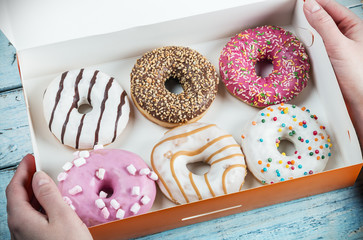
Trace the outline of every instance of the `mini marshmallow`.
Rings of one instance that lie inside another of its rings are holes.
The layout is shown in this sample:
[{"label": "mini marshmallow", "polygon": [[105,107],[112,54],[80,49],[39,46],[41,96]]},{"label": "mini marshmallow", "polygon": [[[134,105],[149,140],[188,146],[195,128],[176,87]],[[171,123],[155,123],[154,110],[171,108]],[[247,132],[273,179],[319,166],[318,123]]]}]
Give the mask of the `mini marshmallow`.
[{"label": "mini marshmallow", "polygon": [[83,150],[85,151],[80,151],[79,154],[79,156],[84,158],[88,158],[90,155],[89,151]]},{"label": "mini marshmallow", "polygon": [[81,151],[75,151],[77,152],[73,152],[73,154],[74,158],[78,158],[79,156],[79,152]]},{"label": "mini marshmallow", "polygon": [[131,164],[127,166],[127,168],[128,172],[132,175],[136,175],[135,174],[137,170],[134,166],[135,165]]},{"label": "mini marshmallow", "polygon": [[69,205],[73,204],[72,203],[72,200],[68,197],[67,196],[63,196],[63,200]]},{"label": "mini marshmallow", "polygon": [[73,161],[73,162],[76,167],[79,167],[85,164],[86,164],[86,162],[85,158],[81,157],[77,159]]},{"label": "mini marshmallow", "polygon": [[83,191],[81,186],[77,185],[75,186],[68,191],[69,194],[74,195],[75,195]]},{"label": "mini marshmallow", "polygon": [[147,175],[151,172],[149,168],[144,168],[140,170],[139,173],[141,175]]},{"label": "mini marshmallow", "polygon": [[67,162],[62,166],[64,167],[62,167],[64,171],[67,171],[71,169],[73,165],[71,162]]},{"label": "mini marshmallow", "polygon": [[94,150],[97,150],[105,148],[102,146],[104,145],[99,144],[94,146]]},{"label": "mini marshmallow", "polygon": [[103,180],[104,179],[105,171],[106,173],[105,169],[101,168],[100,168],[96,171],[96,175],[98,179]]},{"label": "mini marshmallow", "polygon": [[130,210],[132,213],[137,214],[141,207],[139,204],[140,203],[135,203],[131,206]]},{"label": "mini marshmallow", "polygon": [[100,191],[99,196],[101,198],[106,198],[107,197],[107,193],[103,191]]},{"label": "mini marshmallow", "polygon": [[123,219],[125,215],[125,211],[121,209],[118,209],[116,214],[116,218],[121,219]]},{"label": "mini marshmallow", "polygon": [[76,209],[73,204],[68,205],[72,208],[71,209],[75,211]]},{"label": "mini marshmallow", "polygon": [[146,195],[145,195],[140,199],[142,200],[140,200],[143,205],[149,204],[148,203],[152,200]]},{"label": "mini marshmallow", "polygon": [[130,193],[134,196],[139,196],[140,194],[140,187],[138,186],[134,186],[132,189],[132,193]]},{"label": "mini marshmallow", "polygon": [[158,180],[158,176],[155,172],[151,171],[148,175],[149,178],[155,181]]},{"label": "mini marshmallow", "polygon": [[101,213],[102,213],[104,218],[107,219],[109,218],[110,214],[107,208],[108,207],[104,207],[101,211]]},{"label": "mini marshmallow", "polygon": [[96,202],[95,203],[98,208],[101,209],[105,207],[105,204],[103,200],[102,199],[98,199],[94,201]]},{"label": "mini marshmallow", "polygon": [[120,204],[116,201],[118,200],[112,199],[110,202],[111,206],[116,210],[120,208]]},{"label": "mini marshmallow", "polygon": [[58,174],[57,178],[58,182],[64,181],[67,177],[68,174],[64,172],[62,172]]}]

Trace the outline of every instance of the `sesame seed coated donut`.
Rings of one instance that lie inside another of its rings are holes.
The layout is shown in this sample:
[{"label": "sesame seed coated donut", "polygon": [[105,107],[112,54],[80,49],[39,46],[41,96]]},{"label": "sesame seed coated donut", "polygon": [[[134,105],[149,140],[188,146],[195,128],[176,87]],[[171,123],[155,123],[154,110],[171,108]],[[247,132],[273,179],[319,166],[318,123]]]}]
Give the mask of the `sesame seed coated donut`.
[{"label": "sesame seed coated donut", "polygon": [[[265,108],[258,113],[244,128],[242,138],[242,148],[245,155],[248,168],[253,174],[258,179],[264,184],[269,184],[287,180],[316,173],[323,171],[331,155],[331,141],[323,126],[318,123],[316,115],[311,114],[309,109],[298,107],[294,105],[282,104]],[[294,146],[295,150],[292,154],[280,153],[279,149],[281,141],[290,141]]]},{"label": "sesame seed coated donut", "polygon": [[[299,94],[306,86],[309,78],[309,73],[310,65],[308,61],[308,57],[302,44],[292,33],[279,27],[266,26],[246,30],[238,34],[229,41],[222,51],[219,61],[220,72],[222,80],[230,93],[239,99],[255,107],[264,107],[289,101]],[[256,63],[265,59],[272,61],[273,67],[273,71],[266,77],[262,77],[257,75],[255,68]]]},{"label": "sesame seed coated donut", "polygon": [[[219,80],[214,67],[206,58],[196,51],[186,47],[169,46],[156,49],[148,52],[138,59],[131,72],[131,95],[135,104],[142,114],[150,120],[164,127],[174,127],[178,125],[199,120],[206,112],[216,97],[218,84]],[[178,79],[184,91],[177,94],[168,91],[165,86],[165,82],[170,78],[174,78]]]}]

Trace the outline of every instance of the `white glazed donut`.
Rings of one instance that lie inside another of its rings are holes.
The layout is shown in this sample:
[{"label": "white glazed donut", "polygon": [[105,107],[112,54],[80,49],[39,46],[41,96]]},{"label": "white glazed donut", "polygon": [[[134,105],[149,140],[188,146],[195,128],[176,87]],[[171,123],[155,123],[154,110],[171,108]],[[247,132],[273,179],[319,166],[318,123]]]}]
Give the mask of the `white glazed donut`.
[{"label": "white glazed donut", "polygon": [[[50,83],[44,94],[43,101],[43,107],[44,115],[50,130],[58,139],[61,143],[77,149],[92,149],[94,145],[100,144],[105,145],[113,142],[116,138],[124,129],[129,119],[130,107],[126,92],[122,88],[113,78],[101,72],[88,69],[81,69],[62,73]],[[78,108],[85,104],[91,105],[92,109],[90,112],[83,114],[79,112]]]},{"label": "white glazed donut", "polygon": [[[323,171],[331,154],[331,149],[332,145],[324,127],[318,123],[316,115],[311,114],[309,110],[304,107],[299,109],[296,105],[283,104],[268,107],[260,111],[254,119],[245,126],[242,136],[242,149],[245,154],[248,168],[253,174],[258,179],[264,184],[269,184],[291,179]],[[278,150],[280,142],[284,140],[289,141],[294,144],[295,150],[292,155],[287,155]]]},{"label": "white glazed donut", "polygon": [[[177,127],[165,133],[161,140],[155,146],[151,155],[151,162],[153,169],[159,177],[158,184],[164,195],[174,202],[180,204],[187,203],[212,197],[235,192],[240,191],[242,187],[246,173],[246,168],[243,154],[239,146],[232,136],[225,131],[212,124],[198,123],[193,123]],[[209,171],[203,175],[198,175],[190,172],[187,167],[187,163],[203,162],[210,165]]]}]

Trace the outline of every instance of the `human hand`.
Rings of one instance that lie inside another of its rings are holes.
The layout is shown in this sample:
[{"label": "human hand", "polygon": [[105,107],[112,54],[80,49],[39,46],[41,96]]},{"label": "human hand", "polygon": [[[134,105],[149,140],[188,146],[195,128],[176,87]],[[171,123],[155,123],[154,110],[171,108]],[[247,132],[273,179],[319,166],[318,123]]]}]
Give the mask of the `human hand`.
[{"label": "human hand", "polygon": [[304,0],[304,12],[307,19],[310,24],[321,36],[323,40],[341,89],[342,93],[350,111],[351,117],[361,141],[363,141],[363,128],[361,124],[363,120],[363,109],[361,105],[363,101],[363,21],[351,11],[333,0]]},{"label": "human hand", "polygon": [[[76,214],[64,201],[56,185],[50,177],[42,171],[36,172],[34,157],[29,154],[23,158],[16,171],[6,190],[8,219],[8,224],[12,239],[72,239],[92,239],[91,235],[86,226],[79,218]],[[44,210],[45,214],[39,211],[41,205]]]}]

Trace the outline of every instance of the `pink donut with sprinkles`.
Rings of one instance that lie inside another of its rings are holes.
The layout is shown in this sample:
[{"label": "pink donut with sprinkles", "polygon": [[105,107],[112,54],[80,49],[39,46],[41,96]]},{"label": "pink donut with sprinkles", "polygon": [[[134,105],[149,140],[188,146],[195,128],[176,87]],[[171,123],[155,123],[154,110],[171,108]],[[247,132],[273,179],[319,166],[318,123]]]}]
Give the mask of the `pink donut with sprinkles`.
[{"label": "pink donut with sprinkles", "polygon": [[78,215],[88,227],[128,217],[147,212],[151,208],[155,198],[156,192],[156,187],[155,183],[157,176],[138,155],[124,150],[114,149],[105,149],[99,148],[97,144],[95,150],[91,151],[78,151],[74,154],[76,158],[71,162],[66,162],[63,167],[63,171],[58,176],[58,187],[65,201]]},{"label": "pink donut with sprinkles", "polygon": [[[306,87],[309,76],[310,65],[308,61],[308,56],[302,44],[291,32],[287,31],[280,27],[272,26],[264,26],[246,30],[238,34],[229,41],[223,49],[219,60],[220,74],[223,82],[230,93],[239,99],[255,107],[265,107],[283,102],[287,102],[295,97]],[[266,77],[262,77],[257,75],[255,68],[256,63],[262,60],[272,61],[273,67],[273,71]]]},{"label": "pink donut with sprinkles", "polygon": [[[263,184],[271,184],[321,172],[323,171],[331,155],[332,142],[323,125],[319,124],[317,116],[304,107],[300,108],[295,105],[281,103],[280,105],[276,105],[262,109],[243,129],[242,140],[242,147],[247,163],[248,168],[259,181]],[[287,142],[291,144],[291,148],[287,148],[286,153],[281,146]]]}]

